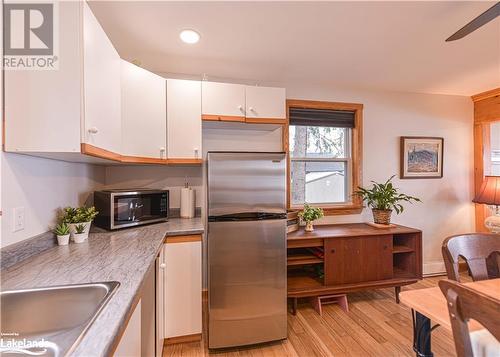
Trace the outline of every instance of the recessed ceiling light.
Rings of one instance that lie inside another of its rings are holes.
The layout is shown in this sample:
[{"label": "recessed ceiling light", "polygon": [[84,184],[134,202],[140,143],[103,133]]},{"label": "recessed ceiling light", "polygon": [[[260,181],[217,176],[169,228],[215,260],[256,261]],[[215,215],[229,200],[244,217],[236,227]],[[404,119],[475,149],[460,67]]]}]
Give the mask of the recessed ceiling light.
[{"label": "recessed ceiling light", "polygon": [[181,40],[186,43],[190,44],[194,44],[198,42],[200,38],[200,34],[197,32],[191,29],[188,29],[181,31],[180,36]]}]

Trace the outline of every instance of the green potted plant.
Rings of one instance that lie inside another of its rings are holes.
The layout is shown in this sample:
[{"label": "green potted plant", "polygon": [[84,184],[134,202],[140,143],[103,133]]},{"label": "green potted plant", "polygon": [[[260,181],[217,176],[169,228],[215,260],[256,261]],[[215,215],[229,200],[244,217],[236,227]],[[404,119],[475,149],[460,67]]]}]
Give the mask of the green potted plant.
[{"label": "green potted plant", "polygon": [[371,181],[373,184],[371,188],[367,189],[360,187],[358,189],[354,194],[359,196],[372,210],[375,224],[389,225],[391,221],[391,215],[394,210],[398,214],[402,213],[404,209],[402,203],[405,202],[411,203],[416,202],[420,202],[422,201],[418,198],[401,193],[399,193],[397,188],[395,188],[391,182],[395,175],[393,175],[384,183],[378,183],[374,181]]},{"label": "green potted plant", "polygon": [[56,226],[53,231],[54,233],[57,237],[58,245],[67,245],[69,244],[70,232],[69,226],[66,222],[62,222],[57,225]]},{"label": "green potted plant", "polygon": [[73,237],[76,231],[76,224],[83,224],[85,228],[84,231],[85,238],[87,240],[92,221],[96,217],[98,213],[93,206],[91,207],[78,207],[76,208],[72,207],[68,207],[64,208],[61,218],[61,221],[67,223],[70,228],[71,236]]},{"label": "green potted plant", "polygon": [[306,203],[305,202],[303,210],[298,213],[298,215],[306,224],[305,231],[310,232],[312,232],[314,229],[312,222],[324,216],[324,212],[321,208],[313,207]]},{"label": "green potted plant", "polygon": [[80,223],[75,225],[75,232],[73,235],[73,241],[76,243],[83,243],[86,239],[87,238],[85,232],[86,226],[84,223]]}]

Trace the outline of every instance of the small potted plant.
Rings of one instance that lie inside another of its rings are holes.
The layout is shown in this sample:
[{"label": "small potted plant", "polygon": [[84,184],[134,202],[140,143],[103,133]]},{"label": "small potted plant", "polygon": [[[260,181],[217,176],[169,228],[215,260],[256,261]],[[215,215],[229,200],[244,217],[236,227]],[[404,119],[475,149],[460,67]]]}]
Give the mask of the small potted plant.
[{"label": "small potted plant", "polygon": [[60,222],[54,229],[54,233],[55,233],[57,237],[58,245],[67,245],[69,244],[70,232],[69,225],[64,222]]},{"label": "small potted plant", "polygon": [[86,236],[85,231],[86,225],[82,223],[80,224],[76,224],[75,227],[75,232],[73,235],[73,241],[76,243],[82,243],[86,240]]},{"label": "small potted plant", "polygon": [[367,189],[359,187],[355,194],[362,198],[372,210],[375,224],[389,225],[391,221],[391,215],[394,210],[398,214],[402,213],[404,209],[402,202],[406,202],[410,203],[422,201],[418,198],[401,193],[399,193],[397,188],[394,187],[391,181],[396,175],[392,175],[385,183],[379,183],[371,181],[373,183],[372,188]]},{"label": "small potted plant", "polygon": [[64,208],[63,213],[61,219],[64,222],[68,223],[70,228],[70,232],[73,238],[76,231],[76,224],[83,224],[85,228],[84,231],[85,239],[87,239],[93,219],[97,216],[98,213],[93,206],[91,207],[80,207],[76,208],[72,207],[68,207]]},{"label": "small potted plant", "polygon": [[302,211],[298,213],[299,217],[306,223],[305,231],[310,232],[312,232],[314,229],[312,222],[324,216],[324,211],[320,208],[313,207],[306,203],[305,203]]}]

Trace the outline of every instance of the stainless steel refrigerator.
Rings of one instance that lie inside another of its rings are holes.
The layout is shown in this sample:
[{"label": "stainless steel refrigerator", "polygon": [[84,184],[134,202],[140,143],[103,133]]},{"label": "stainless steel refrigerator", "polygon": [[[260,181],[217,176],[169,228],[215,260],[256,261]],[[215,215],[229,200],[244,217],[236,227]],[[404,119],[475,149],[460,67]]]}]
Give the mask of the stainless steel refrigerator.
[{"label": "stainless steel refrigerator", "polygon": [[208,182],[208,269],[209,308],[208,339],[209,348],[220,348],[253,344],[287,338],[286,239],[286,157],[284,153],[214,152],[209,152],[207,168]]}]

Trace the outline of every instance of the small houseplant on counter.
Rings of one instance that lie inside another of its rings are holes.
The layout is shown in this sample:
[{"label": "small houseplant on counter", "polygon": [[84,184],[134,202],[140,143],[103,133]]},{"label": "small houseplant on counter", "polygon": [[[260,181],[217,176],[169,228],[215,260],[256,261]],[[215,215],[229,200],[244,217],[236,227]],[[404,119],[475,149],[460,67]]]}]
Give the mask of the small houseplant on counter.
[{"label": "small houseplant on counter", "polygon": [[64,208],[61,218],[60,217],[61,221],[68,224],[70,229],[70,232],[73,238],[76,231],[76,224],[83,224],[85,229],[83,233],[84,235],[84,239],[88,238],[89,231],[93,220],[97,215],[98,213],[93,206],[91,207],[78,207],[76,208],[72,207],[68,207]]},{"label": "small houseplant on counter", "polygon": [[398,214],[403,212],[404,208],[402,204],[404,202],[412,203],[413,202],[420,202],[422,201],[418,198],[401,193],[399,193],[397,188],[394,187],[391,181],[396,175],[392,175],[385,183],[378,183],[374,181],[370,181],[373,183],[372,188],[366,189],[358,186],[358,190],[354,194],[359,196],[372,210],[375,224],[389,225],[391,221],[391,215],[394,210]]},{"label": "small houseplant on counter", "polygon": [[303,210],[298,213],[298,215],[306,224],[305,231],[310,232],[312,232],[314,229],[312,222],[324,216],[324,212],[321,208],[313,207],[306,203],[305,202]]},{"label": "small houseplant on counter", "polygon": [[86,225],[82,223],[75,225],[75,232],[73,235],[73,241],[76,243],[83,243],[86,239],[88,235],[88,233],[86,234],[85,235]]},{"label": "small houseplant on counter", "polygon": [[70,232],[69,226],[66,222],[61,222],[55,227],[53,232],[57,237],[58,245],[67,245],[69,244]]}]

